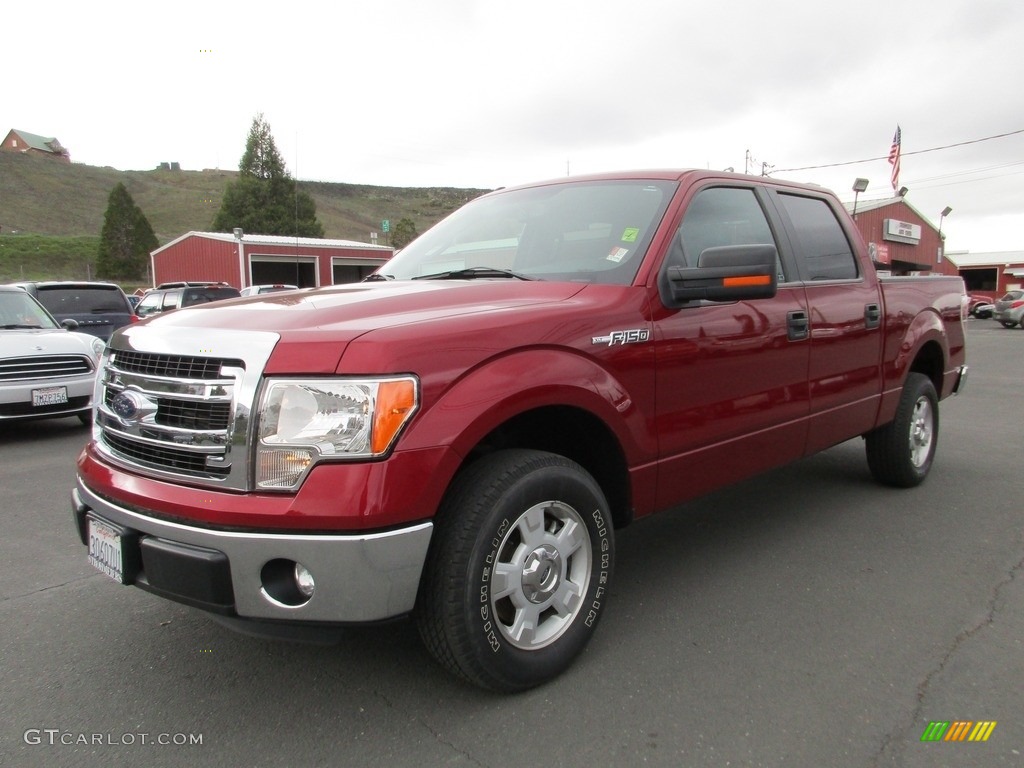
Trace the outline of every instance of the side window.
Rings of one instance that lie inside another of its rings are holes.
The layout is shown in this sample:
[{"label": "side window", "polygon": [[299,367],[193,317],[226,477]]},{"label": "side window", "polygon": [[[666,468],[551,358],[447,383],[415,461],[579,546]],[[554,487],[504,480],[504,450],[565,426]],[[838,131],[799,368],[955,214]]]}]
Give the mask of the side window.
[{"label": "side window", "polygon": [[160,303],[162,298],[162,294],[153,294],[151,293],[144,296],[140,301],[136,308],[136,313],[140,318],[160,311]]},{"label": "side window", "polygon": [[[688,205],[670,256],[670,264],[677,266],[695,267],[702,252],[710,247],[737,245],[776,245],[764,213],[752,188],[716,187],[701,190]],[[780,283],[786,279],[780,262],[777,267]]]},{"label": "side window", "polygon": [[181,289],[177,290],[167,291],[164,295],[162,305],[162,311],[166,311],[176,309],[178,305],[178,300],[181,294]]},{"label": "side window", "polygon": [[810,281],[821,280],[854,279],[859,275],[855,256],[843,230],[833,211],[825,200],[784,193],[780,193],[777,199],[788,215],[793,227],[799,253],[806,269],[806,279]]}]

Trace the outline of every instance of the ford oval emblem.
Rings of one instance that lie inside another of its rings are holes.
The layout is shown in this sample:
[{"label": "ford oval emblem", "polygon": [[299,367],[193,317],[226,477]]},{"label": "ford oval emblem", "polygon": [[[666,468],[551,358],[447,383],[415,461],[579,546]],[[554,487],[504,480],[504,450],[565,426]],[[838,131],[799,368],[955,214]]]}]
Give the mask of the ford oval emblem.
[{"label": "ford oval emblem", "polygon": [[134,396],[129,392],[121,392],[112,399],[110,407],[113,412],[121,418],[126,420],[130,420],[136,417],[139,411],[139,404]]}]

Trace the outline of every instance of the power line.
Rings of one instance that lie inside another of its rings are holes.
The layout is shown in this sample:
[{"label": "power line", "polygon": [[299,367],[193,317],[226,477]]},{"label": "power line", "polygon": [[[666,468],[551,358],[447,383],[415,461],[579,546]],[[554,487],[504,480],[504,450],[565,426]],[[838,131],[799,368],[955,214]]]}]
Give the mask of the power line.
[{"label": "power line", "polygon": [[[955,143],[932,148],[900,153],[904,156],[921,154],[958,147],[974,144],[1024,133],[1024,128],[1013,131],[978,139]],[[776,169],[773,173],[782,173],[811,170],[851,165],[882,160],[888,160],[888,155],[852,161],[783,169]]]}]

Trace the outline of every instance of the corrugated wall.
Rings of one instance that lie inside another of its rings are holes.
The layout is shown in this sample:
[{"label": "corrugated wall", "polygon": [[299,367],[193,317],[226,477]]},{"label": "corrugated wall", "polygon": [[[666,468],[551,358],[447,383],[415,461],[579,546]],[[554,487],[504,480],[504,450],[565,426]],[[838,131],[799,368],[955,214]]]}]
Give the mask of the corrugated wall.
[{"label": "corrugated wall", "polygon": [[[891,205],[866,211],[858,210],[855,217],[855,221],[866,242],[887,246],[890,261],[900,260],[929,266],[931,270],[945,274],[958,275],[956,267],[946,259],[938,260],[939,236],[932,223],[925,220],[904,204],[895,203]],[[921,241],[915,245],[890,241],[883,238],[885,219],[895,219],[921,226]]]},{"label": "corrugated wall", "polygon": [[185,238],[161,251],[154,257],[154,284],[178,281],[196,281],[225,282],[239,289],[249,284],[250,260],[255,257],[278,257],[283,261],[293,258],[317,259],[318,285],[333,285],[332,259],[336,258],[359,260],[371,260],[375,263],[390,257],[391,251],[383,249],[376,250],[336,246],[311,247],[306,243],[296,245],[252,243],[244,243],[244,265],[240,267],[237,241],[225,241],[197,235]]}]

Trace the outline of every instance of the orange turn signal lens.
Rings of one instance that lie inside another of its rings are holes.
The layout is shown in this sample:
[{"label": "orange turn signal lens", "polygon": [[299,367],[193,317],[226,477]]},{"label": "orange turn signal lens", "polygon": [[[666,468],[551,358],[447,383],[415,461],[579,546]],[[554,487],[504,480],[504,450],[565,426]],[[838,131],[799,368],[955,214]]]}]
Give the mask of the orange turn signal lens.
[{"label": "orange turn signal lens", "polygon": [[748,276],[742,276],[723,278],[723,287],[739,287],[762,286],[766,286],[771,284],[771,276],[767,275],[752,275]]},{"label": "orange turn signal lens", "polygon": [[371,441],[371,450],[374,455],[379,455],[386,451],[404,424],[416,409],[417,403],[416,383],[409,379],[380,382],[378,390]]}]

